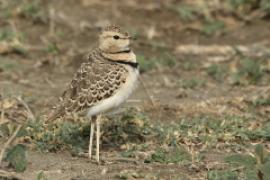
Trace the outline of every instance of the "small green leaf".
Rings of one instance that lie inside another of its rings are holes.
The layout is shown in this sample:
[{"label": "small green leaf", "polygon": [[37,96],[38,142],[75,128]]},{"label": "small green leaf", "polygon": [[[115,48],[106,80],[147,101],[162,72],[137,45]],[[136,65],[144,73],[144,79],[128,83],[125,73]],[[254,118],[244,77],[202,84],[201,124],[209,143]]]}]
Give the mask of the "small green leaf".
[{"label": "small green leaf", "polygon": [[10,164],[17,172],[23,172],[26,168],[27,164],[26,157],[26,147],[23,145],[19,144],[13,147],[7,152],[6,159]]}]

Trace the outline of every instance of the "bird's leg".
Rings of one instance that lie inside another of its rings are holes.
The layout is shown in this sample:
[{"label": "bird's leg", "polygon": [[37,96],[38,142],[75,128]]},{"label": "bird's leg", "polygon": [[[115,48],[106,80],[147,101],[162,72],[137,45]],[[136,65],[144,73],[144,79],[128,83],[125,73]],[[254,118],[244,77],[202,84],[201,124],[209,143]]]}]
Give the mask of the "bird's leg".
[{"label": "bird's leg", "polygon": [[95,127],[95,123],[94,118],[96,118],[95,116],[92,120],[91,118],[90,125],[90,132],[89,147],[89,157],[91,160],[92,152],[93,142],[93,138]]},{"label": "bird's leg", "polygon": [[99,151],[100,137],[100,121],[101,117],[99,114],[96,119],[96,129],[97,127],[96,132],[96,159],[99,164]]}]

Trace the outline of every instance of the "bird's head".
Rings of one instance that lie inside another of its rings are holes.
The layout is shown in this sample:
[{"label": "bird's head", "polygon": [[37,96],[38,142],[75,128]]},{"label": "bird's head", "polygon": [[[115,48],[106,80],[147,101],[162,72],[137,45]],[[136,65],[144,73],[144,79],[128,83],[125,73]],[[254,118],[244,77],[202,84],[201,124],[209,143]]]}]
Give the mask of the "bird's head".
[{"label": "bird's head", "polygon": [[117,26],[110,25],[110,26],[105,27],[101,32],[99,36],[99,47],[103,52],[110,53],[119,53],[127,51],[130,51],[130,41],[132,38],[127,32],[123,31]]}]

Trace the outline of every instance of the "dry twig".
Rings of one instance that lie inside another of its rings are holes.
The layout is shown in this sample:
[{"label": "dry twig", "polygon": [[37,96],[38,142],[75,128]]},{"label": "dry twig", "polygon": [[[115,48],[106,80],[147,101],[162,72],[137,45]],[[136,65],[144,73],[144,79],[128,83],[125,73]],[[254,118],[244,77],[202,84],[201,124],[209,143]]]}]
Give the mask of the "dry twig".
[{"label": "dry twig", "polygon": [[[12,135],[4,145],[1,151],[0,156],[0,167],[2,162],[4,155],[4,154],[6,150],[16,137],[18,133],[23,126],[23,124],[19,124],[16,129]],[[34,118],[35,120],[35,116],[34,115],[25,101],[23,101],[21,97],[16,97],[17,100],[24,106],[28,113],[28,117],[33,120]]]},{"label": "dry twig", "polygon": [[16,137],[18,133],[22,127],[22,124],[19,124],[16,129],[12,135],[4,145],[1,151],[0,156],[0,166],[1,166],[4,155],[4,154],[6,150]]},{"label": "dry twig", "polygon": [[146,92],[147,96],[149,99],[153,107],[154,105],[155,107],[155,103],[152,97],[144,84],[144,83],[141,77],[139,77],[139,79],[145,92]]},{"label": "dry twig", "polygon": [[33,113],[25,101],[20,97],[16,97],[17,100],[24,106],[28,113],[28,117],[32,120],[35,120],[35,117]]}]

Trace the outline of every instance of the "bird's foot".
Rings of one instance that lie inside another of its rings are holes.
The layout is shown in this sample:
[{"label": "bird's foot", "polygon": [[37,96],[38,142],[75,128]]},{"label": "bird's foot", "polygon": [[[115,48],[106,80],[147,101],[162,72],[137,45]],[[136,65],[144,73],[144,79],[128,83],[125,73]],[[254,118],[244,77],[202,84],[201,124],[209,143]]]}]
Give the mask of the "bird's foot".
[{"label": "bird's foot", "polygon": [[92,155],[91,157],[88,152],[81,152],[77,154],[79,155],[77,156],[87,158],[91,161],[90,162],[95,163],[99,164],[97,165],[106,164],[106,162],[102,159],[97,160],[95,157],[94,159]]}]

